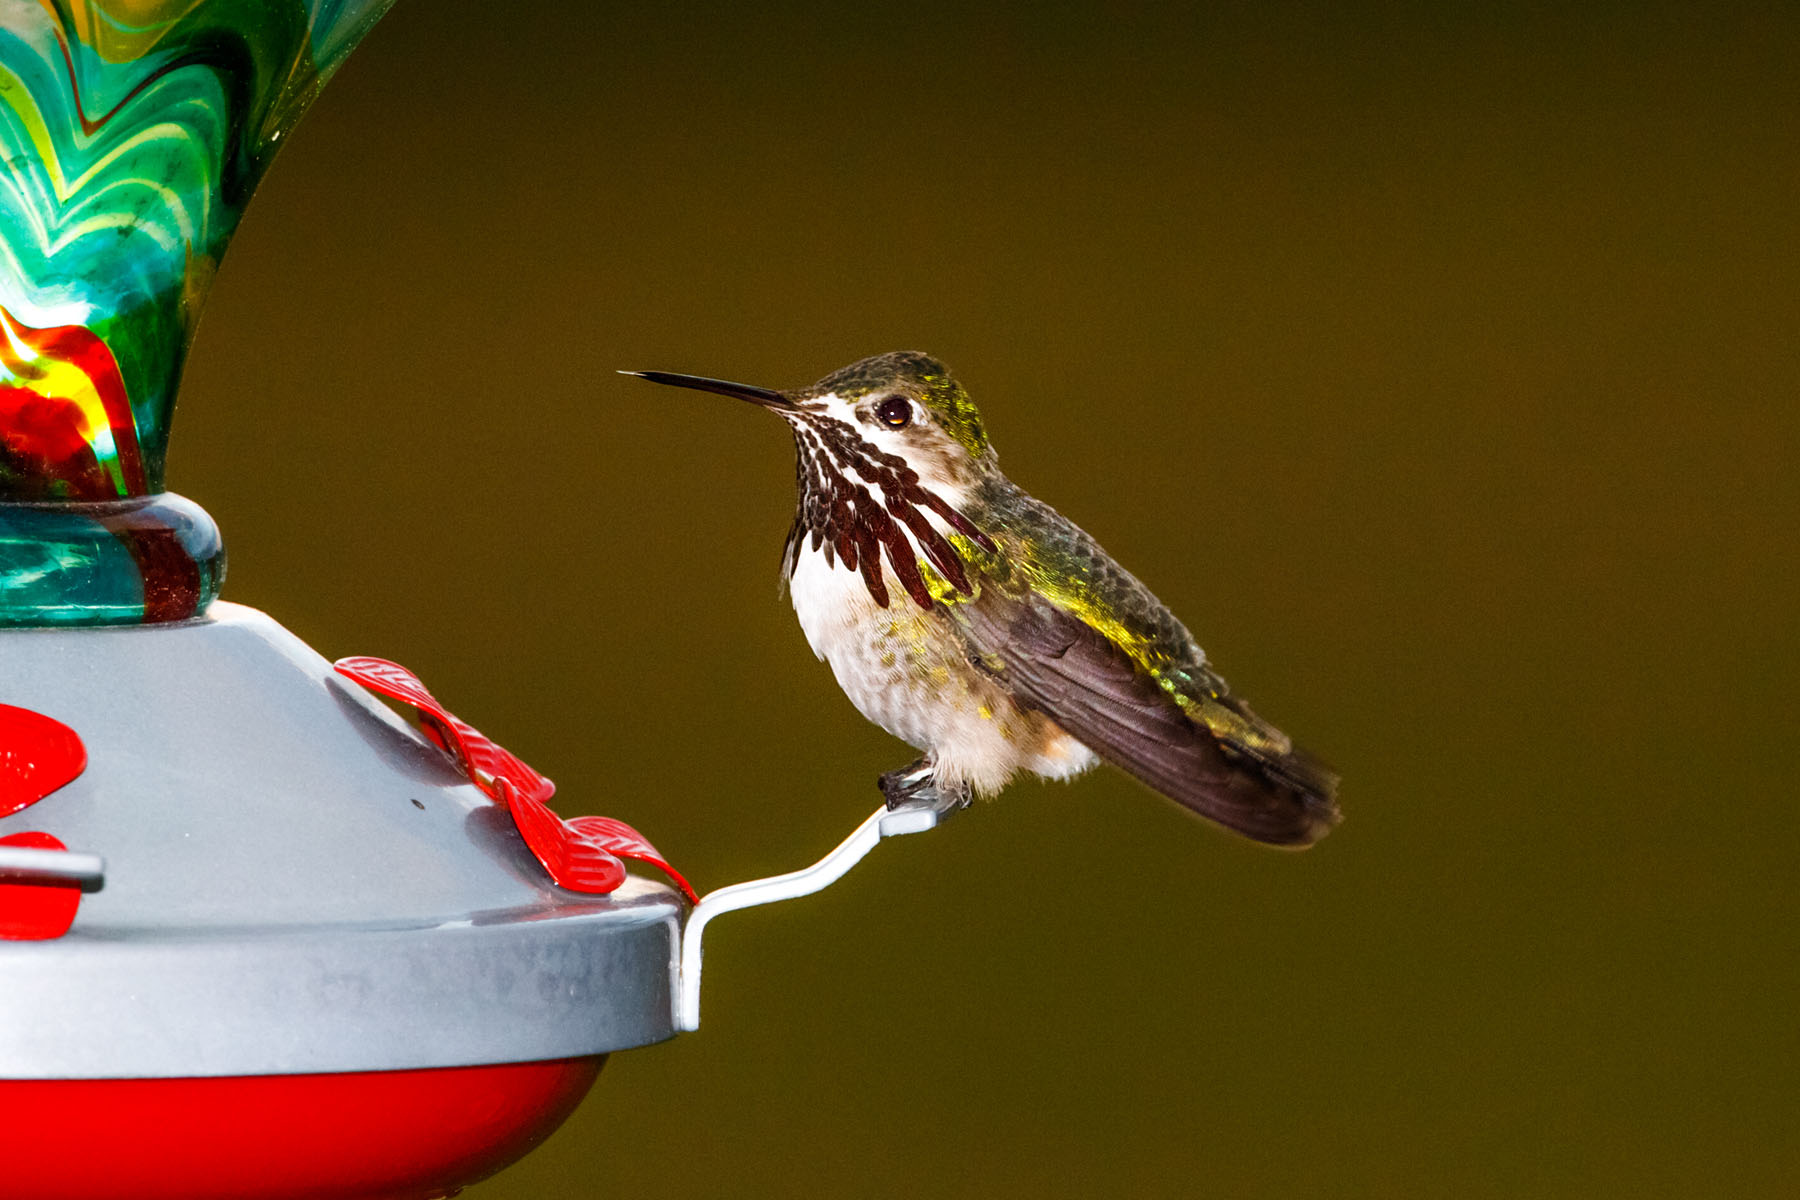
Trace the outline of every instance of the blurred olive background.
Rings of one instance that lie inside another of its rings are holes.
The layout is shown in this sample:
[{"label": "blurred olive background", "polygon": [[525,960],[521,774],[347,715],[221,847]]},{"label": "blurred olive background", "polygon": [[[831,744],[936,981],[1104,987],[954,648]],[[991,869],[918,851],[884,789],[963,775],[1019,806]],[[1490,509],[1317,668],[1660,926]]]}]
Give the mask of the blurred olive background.
[{"label": "blurred olive background", "polygon": [[874,776],[911,755],[857,715],[807,649],[774,577],[793,494],[787,432],[753,408],[619,377],[616,368],[665,368],[794,387],[871,352],[930,349],[970,385],[1012,478],[1086,527],[1181,614],[1241,694],[1343,770],[1344,826],[1307,855],[1276,854],[1217,834],[1108,769],[1066,787],[1024,783],[926,837],[891,843],[826,894],[721,920],[711,933],[703,1031],[614,1058],[586,1105],[542,1150],[468,1196],[1772,1196],[1800,1171],[1794,779],[1800,249],[1800,17],[1789,7],[1382,5],[1168,9],[1081,3],[996,8],[519,4],[402,0],[332,83],[271,174],[224,266],[190,364],[169,478],[218,517],[232,553],[225,598],[266,608],[327,654],[376,653],[413,666],[454,709],[558,778],[563,813],[602,811],[635,822],[704,889],[811,862],[875,805]]}]

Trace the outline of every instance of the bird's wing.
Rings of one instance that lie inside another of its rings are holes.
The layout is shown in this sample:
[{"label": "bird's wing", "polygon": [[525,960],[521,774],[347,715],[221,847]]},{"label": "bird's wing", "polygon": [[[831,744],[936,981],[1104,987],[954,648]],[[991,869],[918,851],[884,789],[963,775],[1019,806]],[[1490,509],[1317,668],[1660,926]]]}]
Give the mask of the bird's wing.
[{"label": "bird's wing", "polygon": [[947,615],[962,636],[972,661],[987,671],[1022,704],[1041,711],[1100,756],[1193,811],[1254,840],[1277,845],[1307,846],[1335,824],[1335,776],[1227,694],[1188,697],[1162,684],[1117,643],[1076,616],[1035,593],[984,587],[972,600],[947,606]]}]

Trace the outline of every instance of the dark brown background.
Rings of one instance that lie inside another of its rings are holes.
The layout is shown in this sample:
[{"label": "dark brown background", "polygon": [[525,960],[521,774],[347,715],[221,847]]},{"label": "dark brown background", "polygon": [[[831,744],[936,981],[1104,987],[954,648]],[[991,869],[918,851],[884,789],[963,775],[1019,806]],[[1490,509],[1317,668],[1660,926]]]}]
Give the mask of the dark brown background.
[{"label": "dark brown background", "polygon": [[711,936],[704,1030],[614,1058],[594,1095],[548,1147],[469,1196],[1777,1196],[1796,1172],[1795,729],[1800,21],[1768,9],[1376,5],[1155,15],[1126,5],[1062,4],[956,17],[916,6],[696,8],[623,16],[602,5],[402,2],[352,58],[273,170],[220,276],[177,420],[170,481],[219,517],[233,554],[226,598],[268,609],[327,654],[378,653],[414,666],[454,708],[559,779],[562,809],[631,819],[706,888],[810,862],[873,807],[872,778],[908,753],[857,716],[807,650],[773,576],[792,496],[787,434],[760,412],[615,376],[647,366],[796,386],[869,352],[922,347],[950,360],[972,388],[1013,478],[1084,524],[1181,614],[1241,692],[1343,769],[1346,825],[1309,855],[1274,854],[1219,836],[1110,771],[1065,787],[1026,783],[930,836],[891,844],[825,895],[720,921]]}]

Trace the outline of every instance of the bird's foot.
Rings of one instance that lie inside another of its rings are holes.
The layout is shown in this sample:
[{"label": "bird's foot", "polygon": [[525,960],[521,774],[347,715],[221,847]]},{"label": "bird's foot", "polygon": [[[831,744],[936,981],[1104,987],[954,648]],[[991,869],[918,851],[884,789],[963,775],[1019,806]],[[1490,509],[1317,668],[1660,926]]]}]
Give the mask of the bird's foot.
[{"label": "bird's foot", "polygon": [[890,811],[909,806],[929,807],[943,816],[967,808],[972,801],[972,789],[965,780],[952,785],[939,780],[934,763],[923,758],[906,766],[879,776],[878,783]]}]

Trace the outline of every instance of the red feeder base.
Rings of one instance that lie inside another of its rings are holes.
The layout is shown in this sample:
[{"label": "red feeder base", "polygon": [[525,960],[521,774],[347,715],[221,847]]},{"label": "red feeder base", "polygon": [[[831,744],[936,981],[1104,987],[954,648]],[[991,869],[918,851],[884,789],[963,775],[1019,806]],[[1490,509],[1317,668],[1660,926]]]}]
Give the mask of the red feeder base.
[{"label": "red feeder base", "polygon": [[0,1080],[0,1123],[6,1149],[0,1172],[7,1200],[328,1200],[433,1200],[490,1176],[525,1155],[570,1115],[593,1084],[605,1060],[605,1055],[549,1061],[426,1070],[280,1076],[98,1080]]}]

